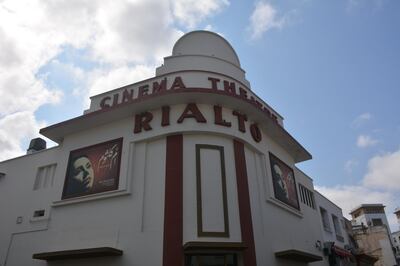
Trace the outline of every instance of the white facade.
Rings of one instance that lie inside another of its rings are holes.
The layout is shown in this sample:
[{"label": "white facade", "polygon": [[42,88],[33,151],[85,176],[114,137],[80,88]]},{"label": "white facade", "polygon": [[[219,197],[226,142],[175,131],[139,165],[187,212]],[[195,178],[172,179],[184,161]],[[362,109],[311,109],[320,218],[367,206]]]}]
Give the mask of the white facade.
[{"label": "white facade", "polygon": [[372,226],[378,226],[383,225],[388,229],[389,235],[390,233],[390,228],[384,209],[386,207],[381,204],[363,204],[359,206],[358,206],[351,211],[352,219],[352,224],[355,225],[362,225],[362,224],[367,227]]},{"label": "white facade", "polygon": [[323,241],[323,245],[325,252],[325,257],[326,255],[331,262],[330,266],[331,265],[354,265],[354,258],[351,251],[352,247],[350,245],[349,237],[348,233],[346,229],[345,220],[343,216],[342,209],[317,191],[315,191],[315,197],[320,217],[320,226],[322,231]]},{"label": "white facade", "polygon": [[315,195],[317,204],[319,208],[319,211],[321,223],[321,227],[323,234],[323,238],[324,242],[333,242],[341,248],[346,249],[349,245],[349,237],[346,231],[345,223],[342,211],[342,209],[317,191],[315,191]]},{"label": "white facade", "polygon": [[[326,265],[320,245],[323,240],[320,226],[319,211],[310,199],[314,190],[312,180],[294,166],[297,162],[311,159],[311,155],[283,128],[283,118],[253,93],[235,52],[226,40],[213,33],[202,31],[187,33],[177,42],[171,55],[156,72],[156,77],[92,97],[90,107],[82,116],[42,129],[40,133],[60,144],[56,147],[5,161],[0,163],[0,172],[5,174],[0,180],[0,248],[0,265],[158,265],[196,265],[195,259],[211,264],[220,259],[231,260],[227,265],[303,265],[316,260],[311,265]],[[84,192],[68,193],[68,180],[81,174],[73,158],[85,151],[95,174],[93,188]],[[107,143],[123,143],[114,153],[119,159],[111,163],[110,150],[104,148]],[[109,167],[119,173],[100,180],[97,174],[104,174],[102,167]],[[93,158],[103,151],[103,156],[94,163]],[[283,189],[284,195],[277,196],[279,189]],[[277,172],[283,178],[277,181]],[[208,257],[195,254],[210,254]]]}]

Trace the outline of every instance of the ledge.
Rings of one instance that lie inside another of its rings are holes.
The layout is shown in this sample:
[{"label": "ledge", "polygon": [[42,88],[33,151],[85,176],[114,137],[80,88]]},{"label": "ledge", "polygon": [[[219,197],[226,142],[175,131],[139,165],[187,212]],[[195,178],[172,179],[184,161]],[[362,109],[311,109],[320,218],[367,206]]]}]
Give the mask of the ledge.
[{"label": "ledge", "polygon": [[242,242],[211,242],[191,241],[193,242],[189,242],[185,243],[183,247],[184,251],[195,251],[208,249],[209,250],[232,250],[237,251],[246,249],[248,247]]},{"label": "ledge", "polygon": [[50,206],[55,207],[62,206],[66,205],[79,203],[96,200],[106,199],[112,197],[126,196],[131,194],[131,192],[125,189],[120,189],[122,190],[115,190],[103,192],[99,192],[99,193],[76,197],[67,199],[57,200],[53,201],[52,205]]},{"label": "ledge", "polygon": [[32,257],[34,259],[50,261],[55,260],[79,259],[82,258],[104,257],[107,256],[121,256],[124,252],[121,250],[109,247],[99,247],[97,248],[92,248],[72,250],[55,251],[51,252],[37,253],[33,254]]},{"label": "ledge", "polygon": [[276,252],[275,251],[275,256],[278,258],[282,258],[291,260],[296,261],[307,262],[307,263],[311,262],[322,261],[323,259],[322,257],[314,254],[298,250],[292,249],[288,250],[287,250]]},{"label": "ledge", "polygon": [[132,114],[160,108],[163,103],[169,103],[170,106],[191,102],[195,99],[196,104],[212,104],[218,101],[224,107],[241,111],[246,111],[246,114],[254,121],[259,121],[261,129],[271,138],[284,148],[289,154],[293,156],[295,163],[305,161],[312,158],[311,154],[279,124],[275,122],[265,110],[261,108],[252,100],[236,94],[232,94],[223,90],[214,90],[210,88],[205,88],[189,87],[184,89],[180,89],[168,90],[148,95],[108,108],[102,109],[85,114],[60,123],[49,126],[40,130],[40,134],[60,144],[63,140],[65,136],[113,122],[117,119],[130,118]]},{"label": "ledge", "polygon": [[269,197],[268,199],[267,197],[267,202],[268,202],[275,205],[276,206],[280,207],[282,209],[299,217],[299,218],[303,218],[303,215],[301,211],[296,209],[291,206],[284,203],[278,200],[273,197]]},{"label": "ledge", "polygon": [[357,262],[361,262],[373,264],[379,260],[379,258],[371,255],[369,255],[365,253],[363,253],[355,255]]}]

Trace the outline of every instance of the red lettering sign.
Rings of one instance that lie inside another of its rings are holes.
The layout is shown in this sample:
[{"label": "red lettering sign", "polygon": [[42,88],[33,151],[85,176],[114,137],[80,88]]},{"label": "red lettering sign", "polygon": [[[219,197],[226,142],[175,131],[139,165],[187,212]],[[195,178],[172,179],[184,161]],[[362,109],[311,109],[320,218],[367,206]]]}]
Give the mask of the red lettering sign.
[{"label": "red lettering sign", "polygon": [[227,127],[231,127],[231,122],[228,122],[223,119],[222,114],[222,107],[220,106],[214,106],[214,118],[215,124]]},{"label": "red lettering sign", "polygon": [[250,125],[250,131],[252,138],[253,136],[254,141],[258,142],[257,143],[261,141],[262,139],[262,135],[260,130],[257,124],[256,125],[255,123]]},{"label": "red lettering sign", "polygon": [[182,123],[184,119],[189,118],[193,118],[199,123],[204,123],[208,122],[206,120],[198,108],[196,104],[192,103],[189,103],[177,121],[178,123]]},{"label": "red lettering sign", "polygon": [[246,132],[245,123],[243,122],[247,121],[247,116],[244,114],[242,114],[236,111],[233,111],[232,114],[236,116],[237,116],[238,122],[238,130],[244,133]]},{"label": "red lettering sign", "polygon": [[135,115],[135,122],[134,133],[140,133],[142,130],[143,129],[146,131],[148,131],[152,129],[152,128],[149,124],[150,122],[153,118],[153,114],[149,112],[145,112],[140,114]]}]

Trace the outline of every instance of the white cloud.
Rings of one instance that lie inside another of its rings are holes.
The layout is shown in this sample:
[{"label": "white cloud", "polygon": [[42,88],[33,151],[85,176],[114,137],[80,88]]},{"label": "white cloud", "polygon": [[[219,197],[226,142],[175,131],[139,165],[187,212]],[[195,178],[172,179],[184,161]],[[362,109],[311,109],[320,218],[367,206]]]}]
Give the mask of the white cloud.
[{"label": "white cloud", "polygon": [[344,167],[346,172],[350,174],[351,172],[352,174],[353,169],[359,164],[358,161],[354,160],[349,160],[345,162],[345,166]]},{"label": "white cloud", "polygon": [[271,29],[276,28],[280,29],[285,25],[286,21],[285,17],[277,18],[277,11],[271,4],[261,1],[256,3],[255,8],[252,13],[250,17],[250,22],[249,29],[252,39],[258,39],[267,31]]},{"label": "white cloud", "polygon": [[205,26],[204,29],[205,30],[210,31],[214,31],[215,30],[213,26],[210,24],[209,24]]},{"label": "white cloud", "polygon": [[379,141],[367,135],[359,135],[357,139],[357,146],[361,148],[365,148],[370,147],[376,145]]},{"label": "white cloud", "polygon": [[230,4],[228,0],[205,0],[201,1],[195,0],[172,0],[173,13],[174,17],[181,23],[185,25],[186,27],[191,29],[195,27],[198,23],[206,18],[206,17],[219,12]]},{"label": "white cloud", "polygon": [[393,212],[396,207],[400,207],[400,198],[398,195],[400,191],[400,149],[394,152],[375,156],[368,161],[368,167],[367,172],[364,176],[362,182],[358,185],[348,186],[344,185],[340,185],[332,187],[320,186],[316,186],[316,189],[335,203],[342,208],[345,216],[349,217],[350,210],[361,204],[374,203],[383,203],[386,207],[386,212],[391,228],[395,229],[397,223]]},{"label": "white cloud", "polygon": [[168,55],[172,49],[173,44],[183,33],[179,30],[172,27],[173,18],[169,10],[170,6],[169,1],[159,1],[150,0],[146,1],[135,1],[131,2],[127,1],[107,2],[102,2],[110,5],[103,4],[97,14],[98,30],[94,36],[93,42],[91,43],[93,50],[92,54],[96,60],[103,62],[115,64],[136,63],[142,63],[154,60],[159,63],[163,56]]},{"label": "white cloud", "polygon": [[385,1],[386,0],[347,0],[346,7],[346,12],[350,13],[353,11],[363,8],[367,7],[371,8],[372,6],[373,10],[376,10],[381,9],[383,5]]},{"label": "white cloud", "polygon": [[15,69],[9,69],[8,71],[0,73],[0,117],[16,112],[25,111],[29,111],[33,112],[40,106],[47,103],[56,103],[60,101],[62,94],[61,92],[47,89],[44,85],[42,80],[36,78],[31,71],[24,69],[17,70]]},{"label": "white cloud", "polygon": [[393,214],[395,207],[400,206],[400,200],[395,194],[388,191],[382,191],[360,185],[350,186],[339,185],[333,187],[319,186],[315,186],[316,190],[317,190],[322,194],[340,207],[341,207],[343,211],[343,215],[349,219],[352,217],[349,215],[350,211],[356,207],[361,204],[365,204],[372,203],[370,204],[380,203],[384,204],[386,207],[385,211],[390,225],[392,229],[396,228],[396,220]]},{"label": "white cloud", "polygon": [[369,160],[368,165],[368,171],[364,178],[363,183],[366,186],[371,187],[375,187],[390,190],[395,190],[400,192],[400,149],[392,153],[387,153],[382,155],[378,155]]},{"label": "white cloud", "polygon": [[370,113],[366,112],[366,113],[361,114],[354,119],[351,125],[354,127],[359,127],[372,118],[372,115]]},{"label": "white cloud", "polygon": [[6,159],[14,157],[25,153],[28,147],[21,147],[20,145],[21,141],[25,140],[29,140],[31,138],[38,137],[38,132],[40,128],[46,125],[42,122],[38,122],[32,113],[28,111],[24,112],[19,112],[12,114],[0,119],[0,144],[1,150],[0,157],[0,161]]},{"label": "white cloud", "polygon": [[[208,17],[220,11],[230,3],[226,0],[209,0],[200,2],[192,0],[121,0],[111,1],[71,0],[51,1],[29,0],[2,0],[0,4],[0,46],[3,50],[0,54],[0,120],[5,121],[15,114],[23,114],[29,118],[29,128],[19,128],[18,137],[8,139],[3,133],[0,143],[0,150],[7,150],[5,158],[22,152],[17,142],[32,136],[31,128],[37,130],[40,125],[34,117],[35,111],[44,104],[54,104],[59,102],[64,95],[57,89],[57,84],[51,88],[46,85],[46,75],[38,75],[38,70],[52,62],[54,71],[62,71],[65,75],[74,79],[73,94],[88,95],[133,82],[142,77],[149,77],[149,66],[153,67],[161,62],[162,58],[170,54],[174,42],[184,33],[174,26],[177,21],[188,28],[194,27]],[[96,69],[83,70],[77,65],[54,60],[66,47],[85,50]]]},{"label": "white cloud", "polygon": [[105,92],[106,91],[120,87],[145,79],[152,77],[154,74],[154,67],[152,66],[138,65],[134,67],[130,67],[126,66],[118,68],[114,68],[109,71],[96,71],[92,73],[89,79],[89,90],[90,96]]},{"label": "white cloud", "polygon": [[134,67],[125,66],[108,70],[102,70],[98,69],[90,73],[88,77],[87,84],[88,89],[87,94],[82,96],[88,101],[85,104],[87,108],[89,105],[89,96],[95,95],[109,90],[118,88],[148,78],[152,77],[154,74],[154,66],[138,65]]}]

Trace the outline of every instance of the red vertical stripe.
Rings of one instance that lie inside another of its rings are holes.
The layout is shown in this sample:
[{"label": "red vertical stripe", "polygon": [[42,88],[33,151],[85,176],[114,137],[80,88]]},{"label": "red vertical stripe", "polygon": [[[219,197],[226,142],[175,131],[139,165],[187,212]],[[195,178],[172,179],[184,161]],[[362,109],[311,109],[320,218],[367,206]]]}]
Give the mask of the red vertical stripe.
[{"label": "red vertical stripe", "polygon": [[251,210],[250,201],[247,172],[245,156],[244,148],[244,144],[238,140],[234,140],[234,155],[235,159],[236,173],[238,194],[239,210],[241,231],[242,241],[249,247],[243,252],[244,266],[256,266],[256,260],[254,238],[252,222]]},{"label": "red vertical stripe", "polygon": [[164,229],[163,252],[163,266],[179,266],[183,265],[184,258],[183,257],[183,203],[183,136],[180,135],[167,136],[166,151],[166,163],[165,196],[164,219]]}]

